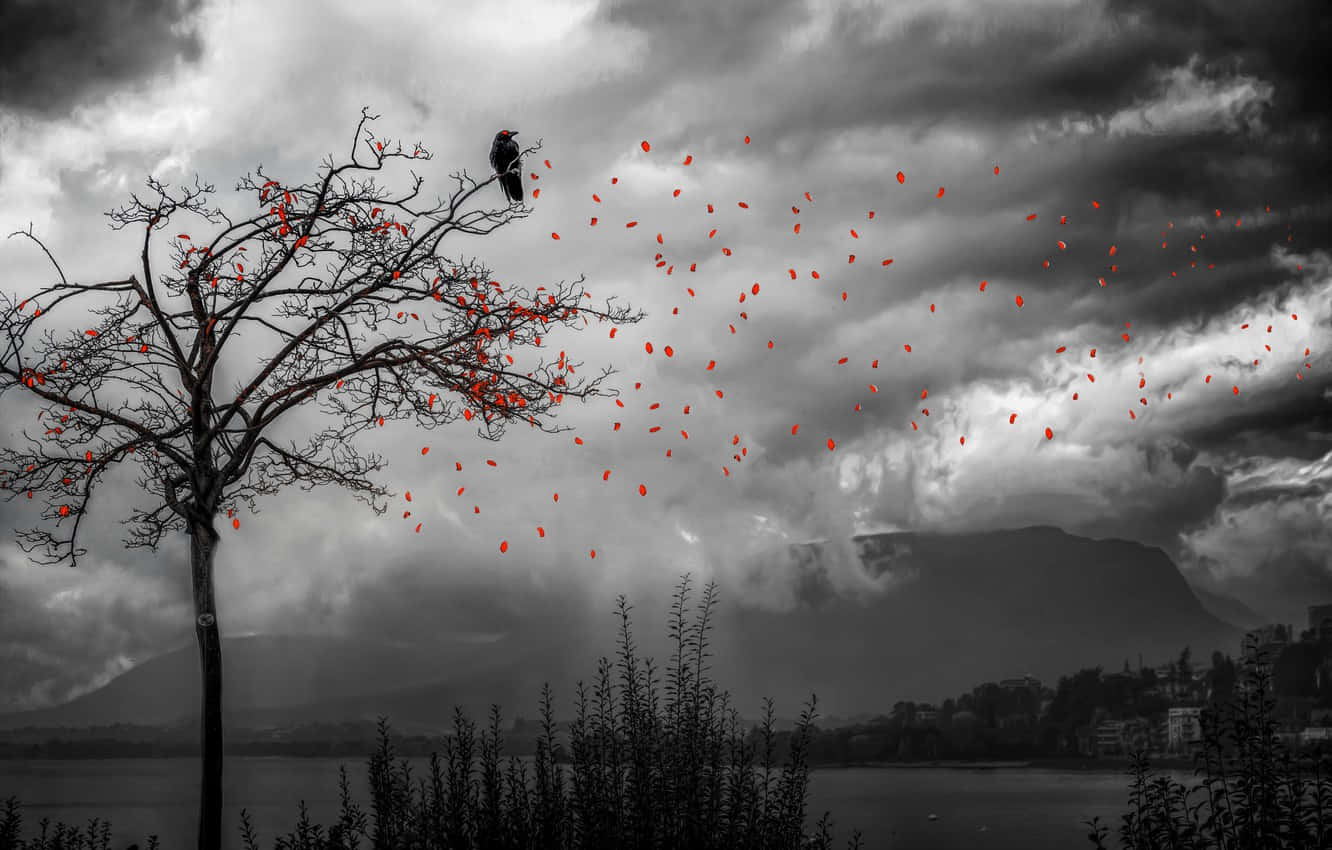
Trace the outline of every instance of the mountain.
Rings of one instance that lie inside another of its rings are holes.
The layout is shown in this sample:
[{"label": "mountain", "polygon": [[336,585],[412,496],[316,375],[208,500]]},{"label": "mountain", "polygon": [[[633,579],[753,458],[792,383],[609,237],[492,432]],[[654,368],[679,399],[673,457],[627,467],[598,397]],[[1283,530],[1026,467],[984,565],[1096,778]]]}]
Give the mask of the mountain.
[{"label": "mountain", "polygon": [[[530,679],[545,666],[500,640],[485,642],[451,640],[432,647],[413,647],[378,641],[321,635],[260,635],[223,638],[223,704],[227,723],[234,727],[259,728],[297,723],[373,720],[386,709],[399,732],[447,727],[453,704],[463,704],[474,718],[482,718],[492,700],[504,706],[521,705],[530,717],[541,684]],[[61,706],[0,715],[0,730],[30,726],[86,726],[124,723],[161,726],[195,722],[199,716],[200,678],[197,648],[191,644],[144,662],[99,688]]]},{"label": "mountain", "polygon": [[[1207,659],[1214,648],[1235,655],[1243,632],[1209,612],[1163,551],[1126,540],[1088,540],[1049,526],[971,534],[894,533],[856,537],[854,544],[868,589],[849,595],[834,580],[844,546],[801,544],[757,567],[753,586],[723,587],[711,637],[713,674],[744,716],[757,717],[762,696],[772,696],[779,714],[793,715],[814,690],[822,714],[886,713],[897,700],[940,701],[984,682],[1031,673],[1048,684],[1083,667],[1165,662],[1189,645],[1196,659]],[[426,731],[448,727],[455,703],[480,721],[493,701],[504,707],[506,717],[535,715],[542,682],[555,688],[558,716],[571,717],[573,684],[595,673],[596,657],[574,657],[575,634],[594,629],[596,653],[614,654],[613,620],[568,623],[567,633],[505,637],[488,643],[442,638],[435,647],[401,646],[366,638],[268,635],[224,638],[224,711],[232,728],[370,719],[385,713],[399,732]],[[82,726],[118,723],[163,724],[199,716],[198,652],[190,645],[140,664],[101,688],[58,707],[0,716],[0,730],[28,726]],[[661,646],[665,604],[654,610],[639,600],[639,644]],[[796,601],[787,611],[754,606],[756,587],[776,580]],[[670,660],[657,654],[659,672]]]},{"label": "mountain", "polygon": [[849,597],[833,591],[826,546],[805,544],[796,552],[798,601],[793,610],[780,613],[729,604],[718,625],[719,675],[734,694],[770,694],[782,709],[805,701],[813,690],[827,712],[883,711],[900,699],[936,701],[965,692],[980,683],[1031,674],[1049,685],[1081,668],[1100,665],[1113,672],[1125,662],[1156,664],[1176,657],[1186,644],[1200,660],[1216,649],[1236,654],[1242,631],[1205,610],[1172,561],[1161,550],[1129,541],[1086,539],[1047,526],[961,535],[898,533],[863,536],[855,540],[865,571],[893,589]]},{"label": "mountain", "polygon": [[1210,591],[1195,584],[1191,586],[1199,601],[1205,609],[1220,619],[1245,630],[1255,629],[1270,621],[1236,598],[1222,593]]}]

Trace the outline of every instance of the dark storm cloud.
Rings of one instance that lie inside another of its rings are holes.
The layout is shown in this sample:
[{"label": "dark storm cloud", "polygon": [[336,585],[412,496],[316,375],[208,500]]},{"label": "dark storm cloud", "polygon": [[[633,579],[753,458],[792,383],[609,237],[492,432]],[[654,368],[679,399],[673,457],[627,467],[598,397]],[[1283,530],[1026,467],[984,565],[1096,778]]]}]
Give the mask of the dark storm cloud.
[{"label": "dark storm cloud", "polygon": [[1218,453],[1227,453],[1244,457],[1288,457],[1310,460],[1323,457],[1332,447],[1332,378],[1324,373],[1305,372],[1304,384],[1309,384],[1309,390],[1300,394],[1273,398],[1257,409],[1249,408],[1228,416],[1221,416],[1202,425],[1188,436],[1190,441],[1199,448]]},{"label": "dark storm cloud", "polygon": [[1138,0],[1111,0],[1108,7],[1118,15],[1132,14],[1146,17],[1158,34],[1157,55],[1163,61],[1181,61],[1198,52],[1205,58],[1207,68],[1252,73],[1277,83],[1277,112],[1282,119],[1306,120],[1324,128],[1332,118],[1332,96],[1326,81],[1332,76],[1332,20],[1326,3],[1315,0],[1301,0],[1276,7],[1260,0],[1211,0],[1200,2],[1163,4]]},{"label": "dark storm cloud", "polygon": [[195,61],[201,53],[200,35],[187,28],[188,19],[198,8],[201,0],[132,0],[115,3],[83,3],[72,0],[41,2],[37,0],[11,0],[0,6],[0,107],[47,116],[58,115],[83,102],[142,81],[170,67],[175,60]]},{"label": "dark storm cloud", "polygon": [[[323,491],[274,500],[227,539],[218,580],[226,630],[341,630],[418,644],[471,634],[497,654],[537,651],[583,664],[608,648],[613,593],[625,592],[658,624],[660,578],[699,568],[741,587],[748,604],[781,606],[788,595],[873,593],[849,545],[811,576],[795,561],[749,588],[735,568],[772,541],[849,540],[860,524],[957,531],[1051,523],[1079,532],[1171,545],[1184,533],[1197,562],[1259,591],[1268,582],[1309,590],[1332,547],[1317,527],[1328,481],[1300,470],[1327,450],[1325,358],[1296,382],[1295,344],[1326,350],[1326,263],[1312,251],[1328,240],[1326,125],[1314,79],[1325,38],[1306,3],[1290,14],[1231,4],[967,3],[613,2],[586,19],[584,9],[537,5],[522,32],[481,5],[457,9],[456,69],[509,68],[504,76],[420,75],[435,40],[430,18],[390,17],[363,3],[307,7],[243,2],[207,5],[208,33],[262,16],[266,26],[213,42],[186,74],[161,75],[174,56],[199,56],[198,36],[170,34],[186,7],[140,4],[142,43],[98,61],[74,61],[68,89],[11,93],[17,60],[0,59],[5,107],[50,117],[0,189],[27,217],[44,203],[67,231],[61,257],[76,276],[134,261],[137,246],[76,241],[150,171],[185,180],[196,170],[223,185],[261,160],[287,179],[344,142],[362,102],[384,112],[384,132],[418,134],[453,166],[482,174],[493,128],[517,125],[554,160],[533,219],[497,234],[478,249],[505,276],[537,283],[577,272],[650,311],[649,323],[578,341],[580,360],[615,363],[625,400],[662,401],[661,413],[617,409],[614,437],[600,408],[565,413],[589,444],[575,457],[517,433],[494,449],[504,471],[482,479],[470,432],[450,440],[467,474],[432,468],[399,439],[387,480],[416,492],[424,532],[402,534]],[[25,666],[0,688],[14,700],[58,699],[129,658],[188,639],[188,610],[156,611],[190,599],[178,549],[160,555],[152,583],[93,587],[130,603],[122,612],[8,566],[0,586],[26,617],[0,605],[0,644]],[[21,44],[29,70],[80,43],[116,44],[124,14],[90,6],[69,40],[45,23],[45,46]],[[632,243],[622,229],[578,227],[592,214],[643,218],[638,234],[664,231],[666,248]],[[650,277],[643,260],[658,250],[700,261],[697,276]],[[127,565],[109,508],[88,548]],[[714,200],[729,259],[706,236],[702,202]],[[677,426],[694,434],[668,464],[658,460]],[[641,356],[645,339],[676,346],[673,362]],[[150,85],[100,104],[93,97],[155,74]],[[1146,371],[1151,408],[1138,408],[1138,370]],[[66,616],[103,624],[58,635]],[[750,450],[744,463],[728,460],[736,433]],[[738,308],[734,299],[759,279],[763,294]],[[1238,327],[1282,320],[1271,338]],[[1284,572],[1286,548],[1304,572]]]}]

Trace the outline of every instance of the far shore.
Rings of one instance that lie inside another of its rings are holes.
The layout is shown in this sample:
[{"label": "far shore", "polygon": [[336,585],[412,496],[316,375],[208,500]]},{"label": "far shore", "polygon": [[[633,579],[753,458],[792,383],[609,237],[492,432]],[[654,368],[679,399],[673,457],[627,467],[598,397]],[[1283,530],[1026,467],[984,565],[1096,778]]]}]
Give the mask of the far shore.
[{"label": "far shore", "polygon": [[[911,761],[868,761],[810,765],[814,770],[860,768],[885,769],[903,769],[1002,770],[1026,769],[1117,773],[1125,773],[1131,769],[1132,761],[1125,757],[1085,758],[1036,757],[1029,760],[987,760],[971,761],[949,760]],[[1188,771],[1196,766],[1192,759],[1175,757],[1167,758],[1149,759],[1150,768],[1154,770]]]}]

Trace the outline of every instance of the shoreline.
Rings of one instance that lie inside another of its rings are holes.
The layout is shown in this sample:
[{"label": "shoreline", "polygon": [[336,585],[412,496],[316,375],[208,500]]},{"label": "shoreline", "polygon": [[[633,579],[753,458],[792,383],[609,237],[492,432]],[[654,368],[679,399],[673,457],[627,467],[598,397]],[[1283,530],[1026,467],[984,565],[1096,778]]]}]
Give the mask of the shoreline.
[{"label": "shoreline", "polygon": [[[934,769],[969,770],[1049,770],[1094,773],[1129,773],[1133,762],[1128,758],[1076,759],[1067,759],[1035,757],[1027,760],[993,760],[971,761],[949,760],[919,761],[874,761],[811,765],[811,770],[862,769],[909,770]],[[1163,758],[1148,760],[1148,771],[1192,771],[1197,765],[1190,759]]]}]

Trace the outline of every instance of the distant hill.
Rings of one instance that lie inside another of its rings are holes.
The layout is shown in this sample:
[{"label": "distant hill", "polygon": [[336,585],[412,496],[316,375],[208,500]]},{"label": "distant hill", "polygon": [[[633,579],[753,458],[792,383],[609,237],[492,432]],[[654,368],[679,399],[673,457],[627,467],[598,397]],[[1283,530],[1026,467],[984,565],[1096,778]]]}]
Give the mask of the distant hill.
[{"label": "distant hill", "polygon": [[[446,727],[455,702],[462,703],[480,718],[494,699],[507,707],[520,701],[526,716],[532,716],[540,684],[523,679],[522,658],[502,641],[488,643],[453,642],[433,647],[400,646],[374,640],[317,635],[262,635],[223,638],[224,664],[223,701],[228,725],[257,728],[301,722],[337,722],[347,720],[373,720],[382,710],[390,710],[396,728],[403,732]],[[124,723],[160,726],[193,721],[199,714],[200,678],[197,648],[191,644],[140,664],[102,687],[61,706],[0,715],[0,730],[29,726],[85,726]],[[526,664],[538,672],[542,664]],[[514,691],[526,683],[527,691]]]},{"label": "distant hill", "polygon": [[739,608],[733,595],[719,624],[718,670],[734,693],[769,694],[785,709],[816,692],[821,706],[834,713],[883,710],[902,699],[934,701],[960,694],[981,683],[1031,673],[1052,686],[1058,677],[1095,664],[1117,671],[1127,658],[1135,668],[1140,654],[1149,665],[1173,658],[1188,644],[1195,658],[1208,659],[1213,648],[1236,654],[1242,631],[1205,610],[1172,561],[1159,549],[1124,540],[1091,540],[1047,526],[961,535],[898,533],[857,537],[860,557],[872,575],[893,574],[901,586],[881,595],[848,599],[832,593],[820,545],[804,545],[798,555],[802,603],[788,613]]},{"label": "distant hill", "polygon": [[[1117,671],[1125,660],[1160,664],[1189,644],[1196,659],[1207,659],[1214,648],[1235,655],[1242,631],[1209,611],[1162,550],[1124,540],[1087,540],[1048,526],[964,535],[897,533],[857,537],[856,544],[868,574],[897,581],[896,590],[852,599],[837,595],[829,579],[828,548],[814,543],[792,548],[796,565],[790,579],[800,602],[786,613],[744,606],[744,588],[723,588],[712,643],[714,673],[744,716],[757,717],[761,697],[773,696],[779,715],[795,715],[812,690],[818,693],[821,714],[885,713],[897,699],[938,701],[988,681],[1030,673],[1053,685],[1058,676],[1095,664]],[[594,673],[596,657],[570,657],[572,642],[549,635],[523,646],[506,639],[484,644],[452,640],[429,647],[397,646],[369,639],[268,635],[224,639],[224,703],[228,724],[253,728],[313,722],[373,719],[382,712],[403,733],[448,727],[454,704],[462,704],[474,719],[482,719],[491,702],[499,702],[507,716],[534,717],[541,684],[549,680],[556,691],[558,716],[571,717],[573,683]],[[84,726],[116,723],[161,724],[198,717],[199,688],[198,653],[192,644],[141,664],[106,685],[63,706],[0,716],[0,730],[26,726]],[[664,607],[635,619],[642,631],[664,630]],[[608,617],[597,653],[613,655],[615,637]]]},{"label": "distant hill", "polygon": [[1254,629],[1269,622],[1269,619],[1258,613],[1235,597],[1211,591],[1196,585],[1190,585],[1202,606],[1215,616],[1244,630]]}]

